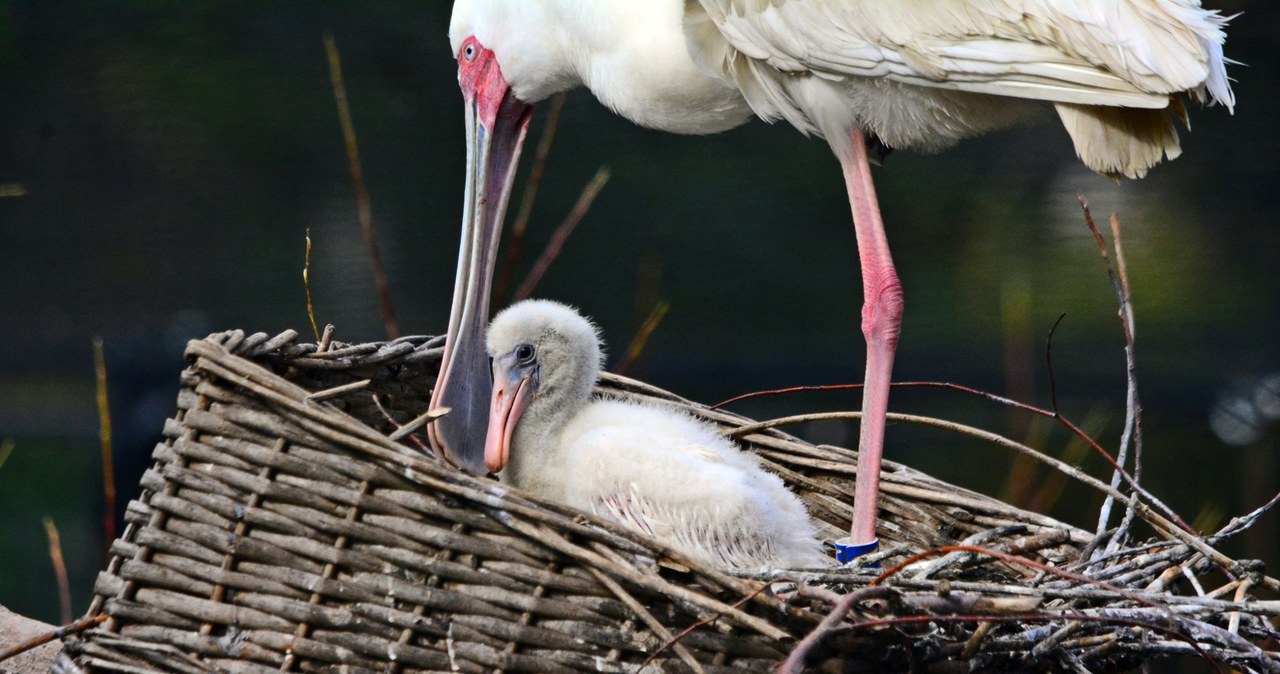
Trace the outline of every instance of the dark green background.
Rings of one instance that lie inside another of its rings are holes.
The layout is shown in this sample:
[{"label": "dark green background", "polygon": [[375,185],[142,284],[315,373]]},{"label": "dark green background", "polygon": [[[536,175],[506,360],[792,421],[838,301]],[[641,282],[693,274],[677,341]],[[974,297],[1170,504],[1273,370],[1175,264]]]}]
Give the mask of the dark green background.
[{"label": "dark green background", "polygon": [[[302,280],[304,230],[311,229],[313,293],[319,320],[334,323],[345,341],[383,338],[329,83],[321,35],[332,31],[340,49],[395,307],[407,332],[435,333],[445,325],[455,263],[463,170],[462,109],[447,39],[448,2],[0,2],[0,184],[22,184],[27,196],[0,199],[0,436],[16,446],[0,474],[0,603],[48,622],[59,618],[41,519],[50,515],[62,530],[77,613],[84,609],[104,548],[90,339],[100,334],[106,342],[121,489],[135,483],[173,401],[184,342],[220,329],[307,330]],[[1228,31],[1239,109],[1194,109],[1183,156],[1142,181],[1115,184],[1082,169],[1054,115],[932,157],[898,152],[875,175],[908,302],[896,378],[953,381],[1049,405],[1042,343],[1055,318],[1066,312],[1053,352],[1061,410],[1114,448],[1123,417],[1124,361],[1114,296],[1074,199],[1085,191],[1100,219],[1117,210],[1124,223],[1136,307],[1149,488],[1207,527],[1257,505],[1275,491],[1275,430],[1264,422],[1252,447],[1227,446],[1207,423],[1218,397],[1280,370],[1277,299],[1280,286],[1276,109],[1280,13],[1271,2],[1222,1],[1213,5],[1242,14]],[[658,296],[673,303],[634,375],[708,403],[755,389],[861,380],[860,292],[852,232],[838,167],[823,143],[760,122],[708,139],[675,137],[635,128],[580,92],[569,98],[527,247],[536,253],[599,165],[610,165],[614,177],[547,277],[538,294],[577,304],[596,318],[619,355]],[[1011,497],[1007,452],[930,431],[891,427],[887,455],[968,487]],[[1070,443],[1059,427],[953,394],[903,390],[890,406],[1007,431],[1057,455]],[[856,394],[810,394],[735,407],[756,416],[857,407]],[[1089,527],[1098,504],[1081,489],[1051,502],[1053,514]],[[1276,561],[1277,516],[1231,550]],[[849,443],[850,427],[800,428],[810,438]],[[1035,474],[1014,486],[1033,492],[1051,481]],[[1085,463],[1098,476],[1107,475],[1096,456]]]}]

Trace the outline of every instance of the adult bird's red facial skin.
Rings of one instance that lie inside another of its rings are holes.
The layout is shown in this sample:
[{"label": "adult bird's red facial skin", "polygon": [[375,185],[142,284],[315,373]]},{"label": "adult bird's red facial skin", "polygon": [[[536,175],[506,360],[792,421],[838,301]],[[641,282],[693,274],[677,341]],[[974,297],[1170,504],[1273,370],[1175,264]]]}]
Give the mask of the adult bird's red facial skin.
[{"label": "adult bird's red facial skin", "polygon": [[494,53],[472,37],[463,42],[458,54],[458,80],[464,97],[468,148],[462,232],[454,294],[441,369],[431,400],[432,408],[450,408],[450,413],[431,424],[428,435],[434,451],[444,460],[471,473],[485,474],[484,445],[490,402],[490,374],[483,339],[490,312],[489,297],[500,234],[516,168],[534,108],[514,96]]}]

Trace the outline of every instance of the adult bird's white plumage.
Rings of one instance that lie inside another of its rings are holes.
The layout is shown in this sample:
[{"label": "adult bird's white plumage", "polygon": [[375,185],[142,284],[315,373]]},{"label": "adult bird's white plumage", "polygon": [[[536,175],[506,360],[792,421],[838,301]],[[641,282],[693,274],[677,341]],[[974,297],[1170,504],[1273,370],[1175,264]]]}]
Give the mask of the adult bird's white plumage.
[{"label": "adult bird's white plumage", "polygon": [[1186,116],[1179,96],[1233,106],[1222,50],[1225,18],[1188,0],[456,0],[450,32],[467,109],[471,153],[463,241],[443,373],[433,401],[455,411],[433,430],[433,444],[448,460],[479,471],[477,426],[483,416],[483,359],[477,347],[488,310],[488,281],[511,179],[533,104],[556,92],[584,85],[615,112],[644,126],[680,133],[714,133],[739,125],[752,116],[786,120],[802,131],[824,136],[841,162],[853,214],[863,279],[862,329],[868,345],[852,540],[858,544],[874,542],[879,468],[890,377],[903,308],[902,291],[889,250],[867,162],[868,135],[891,147],[932,151],[1017,121],[1039,105],[1053,105],[1085,165],[1105,175],[1140,177],[1162,159],[1181,153],[1175,120]]},{"label": "adult bird's white plumage", "polygon": [[1086,165],[1102,174],[1141,177],[1165,155],[1172,159],[1181,151],[1171,115],[1184,116],[1177,94],[1234,106],[1222,55],[1224,19],[1192,0],[968,0],[958,1],[910,0],[888,3],[875,0],[709,0],[686,3],[685,31],[692,56],[702,69],[733,83],[762,118],[785,119],[804,131],[819,133],[839,145],[852,128],[867,130],[891,147],[936,151],[972,135],[1009,124],[1030,108],[1017,100],[1052,102]]},{"label": "adult bird's white plumage", "polygon": [[756,460],[705,424],[676,409],[592,397],[602,358],[599,336],[594,326],[570,307],[546,300],[528,300],[509,307],[494,318],[488,333],[488,351],[493,363],[494,388],[485,449],[486,464],[505,482],[592,513],[651,536],[706,564],[728,567],[810,567],[824,564],[814,528],[802,504],[776,476],[762,470]]}]

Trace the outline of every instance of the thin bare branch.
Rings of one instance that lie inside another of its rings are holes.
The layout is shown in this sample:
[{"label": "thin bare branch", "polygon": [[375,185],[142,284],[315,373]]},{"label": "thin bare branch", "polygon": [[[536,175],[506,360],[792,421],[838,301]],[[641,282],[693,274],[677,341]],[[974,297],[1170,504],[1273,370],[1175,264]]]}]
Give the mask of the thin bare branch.
[{"label": "thin bare branch", "polygon": [[1045,349],[1047,373],[1050,385],[1052,418],[1061,418],[1060,409],[1058,405],[1056,381],[1053,367],[1052,352],[1053,338],[1058,328],[1067,315],[1062,312],[1051,327],[1047,336]]},{"label": "thin bare branch", "polygon": [[[864,384],[834,384],[830,385],[805,385],[753,392],[738,395],[710,406],[710,409],[720,409],[734,403],[750,399],[803,392],[817,392],[859,390],[863,388]],[[891,386],[901,386],[902,384],[891,384]]]},{"label": "thin bare branch", "polygon": [[[116,496],[112,438],[112,427],[108,401],[107,374],[103,341],[101,337],[94,337],[93,343],[96,401],[99,424],[99,439],[102,470],[104,507],[103,524],[105,543],[108,548],[116,538]],[[62,622],[70,622],[68,618]]]},{"label": "thin bare branch", "polygon": [[640,327],[627,349],[624,358],[615,368],[615,372],[620,375],[625,375],[638,360],[647,344],[652,334],[670,309],[670,302],[666,300],[660,300],[648,317]]},{"label": "thin bare branch", "polygon": [[[1139,397],[1136,364],[1136,328],[1126,259],[1123,249],[1119,218],[1114,212],[1110,217],[1117,272],[1119,280],[1119,316],[1125,339],[1126,371],[1126,416],[1125,433],[1121,440],[1121,446],[1118,458],[1121,465],[1125,466],[1124,451],[1132,442],[1133,454],[1133,478],[1135,483],[1141,483],[1143,463],[1142,407]],[[1119,528],[1119,532],[1108,545],[1109,550],[1125,539],[1134,518],[1133,509],[1127,509]]]},{"label": "thin bare branch", "polygon": [[548,156],[555,137],[563,107],[568,95],[562,92],[553,97],[548,107],[548,112],[522,196],[521,202],[515,218],[512,223],[505,256],[494,285],[493,302],[496,307],[503,305],[510,289],[511,277],[523,251],[523,244],[527,227],[545,171]]},{"label": "thin bare branch", "polygon": [[[1119,487],[1121,480],[1121,469],[1128,463],[1129,449],[1135,434],[1138,417],[1136,377],[1136,369],[1134,361],[1133,334],[1127,280],[1122,282],[1116,268],[1112,264],[1105,239],[1097,227],[1086,199],[1081,193],[1077,197],[1083,212],[1085,224],[1093,236],[1119,304],[1119,315],[1124,336],[1127,372],[1126,417],[1120,445],[1116,458],[1118,466],[1111,479],[1111,486]],[[1128,524],[1132,522],[1132,514],[1127,512],[1121,525],[1113,536],[1106,549],[1098,554],[1106,554],[1122,547],[1127,537]],[[1113,501],[1109,498],[1104,500],[1099,513],[1097,528],[1098,534],[1108,529]],[[1118,219],[1113,216],[1112,221],[1113,236],[1116,240],[1116,252],[1118,258],[1122,250],[1118,237],[1119,233]]]},{"label": "thin bare branch", "polygon": [[306,309],[315,340],[319,344],[321,337],[317,324],[311,290],[310,279],[311,256],[313,247],[310,235],[310,228],[307,228],[305,235],[305,252],[304,267],[302,275],[303,279],[306,298]]},{"label": "thin bare branch", "polygon": [[372,379],[364,379],[314,392],[307,395],[306,400],[313,402],[321,402],[367,389],[372,382]]},{"label": "thin bare branch", "polygon": [[392,441],[397,441],[414,432],[427,424],[445,416],[451,412],[451,408],[447,407],[440,407],[431,409],[416,417],[405,424],[388,436]]},{"label": "thin bare branch", "polygon": [[397,429],[387,436],[394,441],[399,441],[407,437],[426,455],[430,455],[433,451],[423,441],[413,434],[417,429],[426,424],[449,413],[451,409],[447,407],[431,409],[402,426],[384,406],[378,395],[374,394],[371,397],[374,404],[384,419]]},{"label": "thin bare branch", "polygon": [[[1214,534],[1207,538],[1212,545],[1217,545],[1228,538],[1244,531],[1251,527],[1259,518],[1280,502],[1280,493],[1265,504],[1246,515],[1232,518],[1227,524]],[[0,451],[1,460],[4,452]]]},{"label": "thin bare branch", "polygon": [[568,238],[587,213],[593,201],[609,180],[610,172],[608,168],[602,167],[591,181],[584,188],[576,204],[567,217],[555,231],[551,239],[530,272],[513,297],[514,302],[529,298],[539,282],[560,253]]},{"label": "thin bare branch", "polygon": [[330,69],[331,83],[341,125],[348,161],[348,167],[357,202],[358,216],[363,237],[369,256],[384,324],[389,339],[400,338],[401,332],[392,307],[388,282],[384,272],[380,253],[376,240],[370,198],[365,184],[362,166],[359,154],[356,134],[349,107],[347,92],[344,84],[339,53],[332,34],[325,34],[324,43]]},{"label": "thin bare branch", "polygon": [[72,603],[67,572],[58,530],[53,520],[49,517],[44,517],[43,522],[48,541],[50,559],[55,573],[60,601],[61,621],[64,625],[72,621]]},{"label": "thin bare branch", "polygon": [[47,632],[0,652],[0,663],[21,654],[53,641],[62,639],[97,626],[107,621],[109,617],[104,614],[100,614],[82,619],[73,623],[65,624],[52,631]]}]

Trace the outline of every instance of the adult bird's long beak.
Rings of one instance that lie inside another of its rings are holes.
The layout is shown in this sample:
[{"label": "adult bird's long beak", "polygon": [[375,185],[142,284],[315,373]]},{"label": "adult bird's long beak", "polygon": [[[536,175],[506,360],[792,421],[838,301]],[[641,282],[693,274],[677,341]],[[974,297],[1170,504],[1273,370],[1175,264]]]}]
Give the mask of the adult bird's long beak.
[{"label": "adult bird's long beak", "polygon": [[432,396],[431,408],[450,408],[450,413],[432,423],[428,437],[435,452],[450,463],[476,475],[485,474],[484,443],[490,400],[490,376],[483,335],[490,315],[490,291],[500,234],[516,168],[533,109],[513,95],[491,52],[485,51],[472,61],[460,56],[459,81],[464,95],[468,146],[462,234],[451,310],[441,370]]}]

